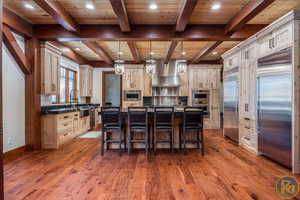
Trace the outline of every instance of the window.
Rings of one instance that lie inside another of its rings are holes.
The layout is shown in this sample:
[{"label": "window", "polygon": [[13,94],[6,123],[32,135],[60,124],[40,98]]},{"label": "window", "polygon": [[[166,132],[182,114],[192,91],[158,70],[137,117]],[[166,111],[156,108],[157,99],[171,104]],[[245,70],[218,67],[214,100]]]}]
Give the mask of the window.
[{"label": "window", "polygon": [[60,92],[58,96],[53,96],[52,98],[52,102],[55,103],[66,103],[75,102],[77,98],[77,75],[75,71],[62,67],[60,69]]}]

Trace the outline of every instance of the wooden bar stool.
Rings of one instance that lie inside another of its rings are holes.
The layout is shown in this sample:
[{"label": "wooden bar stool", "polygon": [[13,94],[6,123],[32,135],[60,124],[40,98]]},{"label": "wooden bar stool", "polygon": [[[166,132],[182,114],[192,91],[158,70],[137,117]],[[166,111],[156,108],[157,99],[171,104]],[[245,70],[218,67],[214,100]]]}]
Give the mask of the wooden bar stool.
[{"label": "wooden bar stool", "polygon": [[[153,134],[153,138],[154,142],[153,143],[154,152],[156,155],[157,143],[169,143],[170,147],[170,151],[173,152],[173,144],[174,124],[174,108],[172,107],[155,107],[154,110],[154,121]],[[168,139],[160,139],[158,133],[163,133],[161,132],[167,133],[169,134]]]},{"label": "wooden bar stool", "polygon": [[[120,107],[101,107],[102,130],[102,138],[101,153],[102,157],[104,153],[104,146],[106,143],[106,149],[108,149],[110,143],[118,143],[119,145],[119,153],[121,156],[122,150],[122,142],[124,145],[124,149],[126,149],[126,132],[123,126],[122,125],[122,121]],[[119,135],[118,139],[109,139],[109,137],[108,133],[118,133]]]},{"label": "wooden bar stool", "polygon": [[[145,149],[146,155],[148,155],[149,147],[150,144],[149,139],[149,135],[148,116],[148,111],[147,107],[128,107],[128,154],[131,154],[132,149],[134,143],[144,143],[145,145]],[[144,133],[144,137],[135,139],[135,136],[140,133]]]},{"label": "wooden bar stool", "polygon": [[[182,142],[183,144],[183,151],[185,155],[186,153],[186,143],[196,143],[198,148],[200,148],[200,144],[201,144],[201,148],[202,156],[204,156],[204,147],[203,128],[203,112],[201,108],[197,107],[185,107],[184,110],[183,119],[183,123],[180,130],[180,149],[182,149]],[[187,140],[186,136],[188,132],[196,133],[196,140]]]}]

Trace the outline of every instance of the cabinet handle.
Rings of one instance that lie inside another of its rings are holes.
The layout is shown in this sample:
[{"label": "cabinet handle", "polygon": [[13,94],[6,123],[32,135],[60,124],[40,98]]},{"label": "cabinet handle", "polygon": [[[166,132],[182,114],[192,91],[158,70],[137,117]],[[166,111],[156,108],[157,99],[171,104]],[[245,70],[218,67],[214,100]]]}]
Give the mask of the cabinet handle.
[{"label": "cabinet handle", "polygon": [[271,39],[269,39],[269,49],[272,49],[271,44]]},{"label": "cabinet handle", "polygon": [[64,116],[65,119],[70,117],[68,117],[68,116]]},{"label": "cabinet handle", "polygon": [[246,129],[250,129],[250,127],[249,126],[245,126]]},{"label": "cabinet handle", "polygon": [[68,134],[69,133],[65,133],[64,136],[67,136]]}]

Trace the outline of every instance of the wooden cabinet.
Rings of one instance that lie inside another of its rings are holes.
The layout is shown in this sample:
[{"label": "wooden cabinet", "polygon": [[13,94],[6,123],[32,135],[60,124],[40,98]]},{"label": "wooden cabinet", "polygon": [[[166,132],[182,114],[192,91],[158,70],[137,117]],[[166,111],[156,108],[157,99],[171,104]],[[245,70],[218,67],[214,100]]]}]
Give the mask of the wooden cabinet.
[{"label": "wooden cabinet", "polygon": [[82,118],[79,117],[79,112],[70,112],[72,113],[68,113],[53,115],[43,115],[42,118],[42,148],[45,149],[58,149],[60,146],[76,137],[81,134],[85,133],[86,132],[90,129],[90,116]]},{"label": "wooden cabinet", "polygon": [[140,65],[136,66],[132,65],[134,66],[126,66],[125,69],[125,73],[122,75],[123,87],[124,90],[143,90],[144,88],[144,69]]},{"label": "wooden cabinet", "polygon": [[240,108],[240,113],[241,117],[245,117],[253,119],[255,118],[255,113],[256,105],[255,107],[256,95],[256,69],[257,65],[256,60],[257,62],[256,49],[256,43],[253,44],[244,48],[241,52],[240,76],[239,81],[240,79],[240,104],[239,102]]},{"label": "wooden cabinet", "polygon": [[83,97],[92,97],[93,95],[93,69],[89,66],[84,65],[80,66],[80,96]]},{"label": "wooden cabinet", "polygon": [[240,145],[244,146],[251,150],[256,152],[257,150],[257,136],[255,128],[255,120],[248,118],[242,118],[240,119],[239,128],[239,141]]},{"label": "wooden cabinet", "polygon": [[60,75],[59,77],[60,70],[61,50],[58,48],[46,42],[41,45],[41,93],[45,95],[55,95],[59,94],[59,85]]},{"label": "wooden cabinet", "polygon": [[179,96],[188,96],[189,92],[188,77],[188,70],[187,72],[179,75],[180,79],[180,85],[179,92]]},{"label": "wooden cabinet", "polygon": [[[126,65],[124,74],[122,76],[122,105],[125,109],[126,108],[130,106],[142,106],[143,104],[143,96],[147,96],[144,94],[152,94],[152,87],[150,90],[149,85],[150,80],[145,80],[148,78],[144,75],[149,76],[144,73],[144,66],[142,65]],[[141,92],[141,97],[139,101],[125,101],[124,94],[125,89],[126,90],[140,90]],[[149,84],[146,87],[145,84]],[[147,81],[147,83],[144,82]]]},{"label": "wooden cabinet", "polygon": [[208,118],[204,118],[204,125],[205,129],[211,129],[220,128],[220,123],[221,115],[220,117],[221,109],[221,94],[220,89],[216,90],[210,90],[209,101],[209,113],[210,113]]},{"label": "wooden cabinet", "polygon": [[258,57],[263,57],[267,55],[286,48],[292,46],[293,42],[293,28],[291,23],[289,23],[277,29],[258,40],[258,53],[259,51]]},{"label": "wooden cabinet", "polygon": [[144,90],[143,94],[144,92],[143,96],[152,96],[152,75],[151,75],[145,72],[147,71],[144,69],[144,76],[143,74],[144,82]]}]

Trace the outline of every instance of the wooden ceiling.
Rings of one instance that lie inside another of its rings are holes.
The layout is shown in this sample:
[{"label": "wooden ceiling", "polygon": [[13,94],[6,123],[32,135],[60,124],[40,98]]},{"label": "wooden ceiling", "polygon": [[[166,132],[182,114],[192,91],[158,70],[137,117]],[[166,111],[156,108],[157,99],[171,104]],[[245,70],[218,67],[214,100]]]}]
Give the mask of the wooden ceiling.
[{"label": "wooden ceiling", "polygon": [[[118,58],[119,46],[118,40],[121,40],[121,58],[129,62],[142,62],[150,57],[150,39],[159,41],[152,41],[152,58],[169,60],[183,58],[195,63],[203,61],[218,61],[223,53],[237,45],[241,41],[262,28],[259,24],[269,24],[291,10],[300,8],[300,0],[150,0],[61,0],[53,2],[55,0],[4,0],[4,6],[34,25],[34,31],[39,39],[60,40],[60,45],[72,49],[72,54],[78,54],[81,60],[106,62],[108,65]],[[158,10],[149,10],[149,2],[156,2]],[[87,2],[92,3],[96,9],[90,10],[85,7]],[[210,9],[215,4],[219,4],[222,8],[218,10]],[[25,3],[32,4],[34,10],[23,7]],[[181,40],[183,40],[183,50],[187,55],[181,56]],[[61,24],[57,26],[51,25],[45,26],[40,24]],[[143,25],[150,25],[146,29]],[[245,24],[252,24],[251,27]],[[160,27],[155,25],[165,25]]]}]

